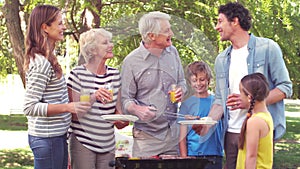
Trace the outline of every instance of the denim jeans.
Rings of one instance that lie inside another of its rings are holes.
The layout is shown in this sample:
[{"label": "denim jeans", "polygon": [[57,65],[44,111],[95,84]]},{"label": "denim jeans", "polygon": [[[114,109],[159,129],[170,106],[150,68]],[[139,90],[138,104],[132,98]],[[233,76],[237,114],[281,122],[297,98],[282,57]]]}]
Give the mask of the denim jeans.
[{"label": "denim jeans", "polygon": [[34,169],[67,169],[68,161],[68,153],[67,138],[66,134],[62,136],[51,137],[47,138],[28,135],[28,138],[29,144],[34,156]]}]

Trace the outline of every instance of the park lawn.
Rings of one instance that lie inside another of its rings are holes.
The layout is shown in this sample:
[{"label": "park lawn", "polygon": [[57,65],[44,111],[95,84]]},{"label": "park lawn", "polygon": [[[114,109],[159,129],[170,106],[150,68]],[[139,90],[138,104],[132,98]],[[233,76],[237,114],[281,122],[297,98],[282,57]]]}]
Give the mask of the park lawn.
[{"label": "park lawn", "polygon": [[18,131],[26,131],[27,129],[27,118],[22,114],[15,114],[11,115],[0,115],[0,130]]},{"label": "park lawn", "polygon": [[[287,103],[289,104],[285,104],[285,111],[292,112],[294,112],[298,114],[299,112],[300,114],[300,105],[299,104],[291,103]],[[300,118],[300,115],[299,116]]]},{"label": "park lawn", "polygon": [[273,169],[295,169],[299,168],[300,169],[300,130],[299,132],[300,126],[300,117],[287,117],[287,131],[283,138],[278,142],[275,145],[274,166],[276,167]]},{"label": "park lawn", "polygon": [[[274,169],[300,169],[300,130],[299,132],[300,124],[300,115],[297,117],[287,117],[287,131],[283,138],[275,144],[274,165]],[[0,169],[4,168],[11,169],[33,169],[33,157],[30,148],[24,148],[22,149],[0,150]],[[12,131],[20,130],[27,130],[27,119],[22,115],[14,115],[10,116],[6,115],[0,115],[0,130],[14,130]],[[300,111],[300,106],[291,104],[286,106],[286,110],[290,112],[299,113]]]}]

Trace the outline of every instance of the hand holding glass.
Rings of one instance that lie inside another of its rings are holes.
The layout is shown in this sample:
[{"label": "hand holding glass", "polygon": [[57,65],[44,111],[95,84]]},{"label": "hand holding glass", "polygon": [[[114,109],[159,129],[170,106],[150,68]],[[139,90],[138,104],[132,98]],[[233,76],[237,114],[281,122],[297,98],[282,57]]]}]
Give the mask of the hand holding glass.
[{"label": "hand holding glass", "polygon": [[171,87],[170,92],[169,90],[170,100],[172,103],[176,103],[177,102],[176,99],[175,95],[176,93],[176,84],[172,84]]},{"label": "hand holding glass", "polygon": [[104,86],[105,89],[109,91],[110,95],[110,100],[109,98],[108,102],[112,102],[113,98],[113,87],[111,83],[105,83]]},{"label": "hand holding glass", "polygon": [[80,102],[89,102],[90,100],[90,95],[89,90],[85,89],[82,89],[80,93]]}]

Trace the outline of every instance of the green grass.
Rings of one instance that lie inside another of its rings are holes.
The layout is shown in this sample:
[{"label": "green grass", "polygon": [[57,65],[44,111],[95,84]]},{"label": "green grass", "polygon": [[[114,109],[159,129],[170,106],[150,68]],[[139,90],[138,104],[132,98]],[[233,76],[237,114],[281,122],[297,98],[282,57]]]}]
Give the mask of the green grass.
[{"label": "green grass", "polygon": [[290,104],[285,104],[285,110],[289,112],[298,112],[299,114],[300,110],[300,105],[299,104],[295,104],[289,103]]},{"label": "green grass", "polygon": [[[283,138],[275,144],[274,165],[274,169],[300,169],[300,114],[299,117],[287,117],[287,131]],[[0,150],[0,169],[6,168],[9,169],[33,169],[33,156],[31,152],[30,148],[23,148],[25,149]],[[0,130],[10,130],[14,131],[19,130],[23,130],[23,131],[27,130],[27,118],[23,115],[14,115],[10,116],[4,115],[0,115]],[[292,104],[286,104],[286,111],[298,113],[300,112],[300,105]]]},{"label": "green grass", "polygon": [[[8,149],[1,149],[0,152],[0,169],[33,169],[33,156],[31,151],[29,147],[28,148]],[[0,115],[0,130],[15,131],[26,131],[27,129],[27,119],[24,115],[20,114],[14,115],[16,114],[12,115]]]},{"label": "green grass", "polygon": [[20,114],[21,115],[17,114],[19,115],[0,115],[0,130],[18,131],[26,131],[27,129],[27,119],[24,115]]},{"label": "green grass", "polygon": [[275,145],[274,165],[274,169],[295,169],[300,168],[300,130],[299,132],[300,126],[300,117],[296,118],[287,117],[287,131],[283,138],[278,142]]}]

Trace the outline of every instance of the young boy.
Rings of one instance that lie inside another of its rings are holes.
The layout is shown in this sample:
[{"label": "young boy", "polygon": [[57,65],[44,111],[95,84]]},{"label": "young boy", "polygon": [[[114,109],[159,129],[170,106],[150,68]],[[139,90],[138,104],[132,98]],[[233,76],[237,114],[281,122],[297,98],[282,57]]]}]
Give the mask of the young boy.
[{"label": "young boy", "polygon": [[[179,142],[180,156],[184,157],[188,156],[192,156],[203,157],[207,158],[211,161],[215,161],[215,164],[210,163],[206,165],[205,169],[221,169],[222,167],[223,150],[222,141],[222,124],[220,120],[218,123],[211,127],[209,133],[204,136],[200,136],[193,130],[192,130],[190,125],[180,125],[180,138]],[[212,75],[210,67],[206,63],[202,61],[196,61],[188,65],[187,70],[187,80],[192,90],[193,95],[191,96],[182,103],[180,109],[179,114],[184,114],[187,119],[193,119],[207,117],[214,98],[208,91],[209,86]]]}]

